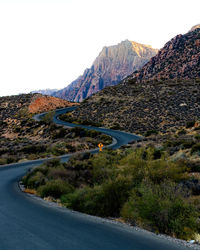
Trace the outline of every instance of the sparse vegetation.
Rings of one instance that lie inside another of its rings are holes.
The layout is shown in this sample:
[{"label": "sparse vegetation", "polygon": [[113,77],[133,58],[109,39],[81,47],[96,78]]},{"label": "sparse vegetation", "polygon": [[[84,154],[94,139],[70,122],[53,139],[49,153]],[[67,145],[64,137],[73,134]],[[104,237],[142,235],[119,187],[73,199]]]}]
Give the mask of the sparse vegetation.
[{"label": "sparse vegetation", "polygon": [[81,119],[76,118],[78,119],[73,118],[72,114],[71,113],[68,113],[60,115],[60,119],[64,121],[77,124],[84,125],[88,125],[97,127],[101,127],[102,125],[102,123],[100,122],[96,122],[93,120],[87,119],[89,120]]},{"label": "sparse vegetation", "polygon": [[71,121],[75,121],[84,119],[101,123],[103,127],[120,129],[125,131],[142,134],[147,133],[147,131],[157,131],[163,133],[171,132],[173,129],[177,130],[184,126],[188,128],[193,126],[200,116],[199,97],[200,92],[198,83],[192,79],[188,80],[184,79],[172,79],[152,80],[136,83],[133,78],[124,80],[125,84],[119,84],[115,86],[108,87],[93,95],[87,100],[80,104],[80,106],[70,114]]}]

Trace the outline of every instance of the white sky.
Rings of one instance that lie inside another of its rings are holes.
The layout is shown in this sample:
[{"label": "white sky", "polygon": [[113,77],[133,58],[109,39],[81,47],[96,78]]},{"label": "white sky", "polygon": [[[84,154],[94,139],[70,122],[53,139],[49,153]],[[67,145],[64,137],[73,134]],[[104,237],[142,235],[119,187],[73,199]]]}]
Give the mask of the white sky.
[{"label": "white sky", "polygon": [[150,45],[155,48],[160,48],[169,40],[176,35],[181,33],[185,33],[194,25],[200,23],[200,1],[198,0],[128,0],[14,0],[0,0],[0,96],[29,92],[33,90],[48,88],[61,88],[65,87],[82,74],[85,68],[90,67],[92,63],[103,47],[119,43],[121,41],[127,39]]}]

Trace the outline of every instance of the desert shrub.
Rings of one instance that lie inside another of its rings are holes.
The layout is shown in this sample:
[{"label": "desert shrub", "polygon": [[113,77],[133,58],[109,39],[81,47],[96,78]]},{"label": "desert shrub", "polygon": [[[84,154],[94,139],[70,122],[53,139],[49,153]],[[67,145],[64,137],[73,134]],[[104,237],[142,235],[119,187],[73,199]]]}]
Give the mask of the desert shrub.
[{"label": "desert shrub", "polygon": [[48,176],[47,174],[48,179],[53,180],[57,179],[61,179],[66,180],[68,177],[68,173],[66,169],[65,170],[64,166],[59,166],[61,167],[54,168],[50,168],[48,172]]},{"label": "desert shrub", "polygon": [[194,152],[199,152],[200,150],[200,143],[196,143],[198,144],[193,145],[191,149],[191,154],[196,153]]},{"label": "desert shrub", "polygon": [[92,159],[91,166],[92,164],[92,169],[93,183],[98,184],[96,183],[101,183],[109,178],[110,179],[115,178],[118,172],[117,165],[122,156],[116,152],[108,150],[105,150],[99,154],[95,155]]},{"label": "desert shrub", "polygon": [[51,132],[56,130],[57,129],[57,125],[53,123],[52,122],[49,126],[49,131]]},{"label": "desert shrub", "polygon": [[153,134],[156,134],[154,135],[158,134],[158,131],[156,130],[149,130],[145,132],[144,135],[145,136],[147,137]]},{"label": "desert shrub", "polygon": [[48,182],[44,185],[40,186],[37,190],[38,194],[42,197],[46,197],[50,196],[56,198],[60,198],[62,195],[70,193],[73,191],[73,187],[69,184],[68,183],[58,179],[59,180],[53,180]]},{"label": "desert shrub", "polygon": [[73,194],[69,194],[64,196],[62,196],[61,200],[67,207],[83,212],[96,215],[103,216],[118,216],[121,208],[129,196],[129,192],[131,184],[127,179],[123,178],[119,178],[114,181],[110,181],[101,185],[96,186],[92,187],[87,187],[80,189],[76,190]]},{"label": "desert shrub", "polygon": [[101,134],[100,132],[93,130],[88,130],[87,132],[87,136],[94,138],[95,138]]},{"label": "desert shrub", "polygon": [[75,127],[71,129],[71,132],[75,133],[75,136],[79,136],[82,137],[86,136],[90,137],[95,138],[100,135],[101,135],[101,133],[97,131],[93,130],[87,130],[80,127]]},{"label": "desert shrub", "polygon": [[76,152],[76,147],[74,146],[70,143],[66,143],[66,147],[69,153],[70,152]]},{"label": "desert shrub", "polygon": [[168,234],[184,239],[188,239],[192,237],[195,232],[197,228],[197,221],[198,215],[195,207],[186,201],[179,190],[174,183],[169,182],[165,182],[160,185],[156,185],[152,183],[148,182],[144,182],[137,188],[133,189],[129,199],[125,204],[121,212],[122,217],[131,222],[141,225],[146,225],[147,228],[151,228],[155,231]]},{"label": "desert shrub", "polygon": [[189,141],[183,141],[182,146],[183,149],[187,149],[192,147],[195,143],[195,142],[191,140]]},{"label": "desert shrub", "polygon": [[186,134],[186,130],[182,129],[178,131],[178,135],[182,135]]},{"label": "desert shrub", "polygon": [[40,186],[40,185],[44,185],[46,181],[46,179],[45,175],[41,172],[37,171],[34,175],[32,173],[23,178],[23,184],[27,187],[32,188],[36,188]]},{"label": "desert shrub", "polygon": [[66,153],[66,149],[65,151],[66,148],[66,144],[64,143],[58,143],[54,145],[50,147],[49,146],[49,150],[47,150],[53,154],[53,155],[57,156],[62,155]]},{"label": "desert shrub", "polygon": [[25,153],[26,154],[31,154],[29,153],[35,154],[39,153],[38,154],[46,151],[46,146],[44,145],[26,145],[28,146],[24,146],[20,151]]},{"label": "desert shrub", "polygon": [[186,163],[188,168],[190,171],[191,172],[200,172],[200,162],[199,161],[195,162],[197,161],[191,162],[193,161],[189,161]]},{"label": "desert shrub", "polygon": [[195,139],[200,140],[200,134],[197,134],[193,137],[195,137]]},{"label": "desert shrub", "polygon": [[112,142],[112,138],[110,136],[103,134],[102,133],[99,137],[99,140],[103,141],[105,144],[111,144]]},{"label": "desert shrub", "polygon": [[86,130],[80,127],[75,127],[71,129],[71,132],[76,134],[74,135],[77,136],[84,137],[86,134]]},{"label": "desert shrub", "polygon": [[115,123],[109,128],[115,130],[119,130],[121,128],[119,124],[117,123]]},{"label": "desert shrub", "polygon": [[188,121],[186,124],[186,128],[190,128],[194,127],[195,124],[195,120],[191,121]]},{"label": "desert shrub", "polygon": [[43,166],[46,166],[48,168],[53,167],[57,167],[61,165],[60,159],[58,158],[53,158],[55,159],[48,160],[43,163]]},{"label": "desert shrub", "polygon": [[159,159],[160,159],[162,155],[162,151],[159,149],[152,148],[153,152],[152,150],[152,155],[154,160]]},{"label": "desert shrub", "polygon": [[131,176],[133,181],[136,185],[141,183],[145,178],[149,178],[152,181],[156,183],[160,183],[166,179],[170,179],[176,181],[180,180],[184,177],[183,175],[186,170],[186,165],[185,167],[184,162],[174,162],[167,160],[164,156],[159,159],[156,160],[154,159],[155,155],[155,149],[153,148],[148,148],[147,150],[141,149],[132,152],[122,159],[120,163],[120,168],[122,172],[123,175],[127,176]]},{"label": "desert shrub", "polygon": [[0,165],[3,165],[7,163],[7,160],[4,158],[0,158]]},{"label": "desert shrub", "polygon": [[50,111],[44,115],[41,120],[41,122],[47,124],[51,124],[53,122],[53,118],[55,114],[55,111]]},{"label": "desert shrub", "polygon": [[164,143],[165,147],[177,147],[183,144],[183,140],[177,139],[170,139],[172,140],[168,140]]},{"label": "desert shrub", "polygon": [[63,138],[66,134],[66,129],[62,128],[58,128],[60,129],[57,129],[53,131],[51,137],[52,135],[52,139],[54,139]]}]

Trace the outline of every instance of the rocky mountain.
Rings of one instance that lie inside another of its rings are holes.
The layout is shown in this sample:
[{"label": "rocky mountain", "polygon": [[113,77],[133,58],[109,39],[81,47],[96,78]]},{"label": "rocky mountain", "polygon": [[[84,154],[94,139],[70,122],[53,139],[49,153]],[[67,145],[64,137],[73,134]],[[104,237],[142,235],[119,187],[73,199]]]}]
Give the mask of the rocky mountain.
[{"label": "rocky mountain", "polygon": [[149,61],[151,57],[157,53],[157,50],[152,48],[151,46],[141,44],[127,40],[125,40],[118,44],[113,46],[108,47],[104,47],[99,55],[94,62],[91,68],[85,70],[82,76],[81,76],[65,88],[53,94],[54,96],[72,101],[79,102],[97,92],[107,86],[116,85],[123,79],[134,71],[139,69]]},{"label": "rocky mountain", "polygon": [[200,29],[196,28],[186,34],[177,36],[170,41],[139,71],[133,73],[116,86],[108,87],[89,98],[84,101],[77,110],[72,113],[71,119],[86,120],[100,122],[103,126],[121,129],[128,131],[142,133],[149,130],[156,130],[164,133],[169,130],[177,129],[185,125],[189,121],[193,120],[197,121],[200,116],[200,90],[199,86],[200,82]]},{"label": "rocky mountain", "polygon": [[136,77],[138,82],[148,80],[158,79],[156,80],[165,79],[192,79],[200,77],[200,25],[196,25],[187,33],[183,35],[178,35],[168,42],[165,45],[158,53],[155,57],[151,58],[151,59],[139,72],[135,72],[126,79],[126,81],[130,81]]},{"label": "rocky mountain", "polygon": [[200,28],[200,24],[198,24],[194,26],[189,30],[192,31],[193,31],[199,28]]}]

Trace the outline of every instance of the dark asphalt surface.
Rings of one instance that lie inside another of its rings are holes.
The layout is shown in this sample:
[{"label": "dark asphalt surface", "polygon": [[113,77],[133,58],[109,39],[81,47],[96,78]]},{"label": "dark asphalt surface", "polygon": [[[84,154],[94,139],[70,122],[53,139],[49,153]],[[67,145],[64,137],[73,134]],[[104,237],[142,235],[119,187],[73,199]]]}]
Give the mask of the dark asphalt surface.
[{"label": "dark asphalt surface", "polygon": [[[116,224],[97,218],[68,210],[57,206],[21,192],[18,183],[20,179],[26,172],[29,168],[40,164],[45,160],[32,161],[4,166],[0,167],[0,250],[13,250],[17,249],[22,250],[51,250],[55,249],[72,250],[82,250],[86,249],[97,250],[117,250],[121,249],[128,250],[150,250],[185,249],[189,249],[175,243],[159,237],[150,233],[138,231],[133,228],[124,225]],[[109,130],[101,128],[95,128],[95,129],[111,136],[116,137],[111,148],[116,148],[138,138],[137,136],[122,132]],[[53,121],[62,125],[72,126],[76,125],[63,122],[59,120],[55,117]],[[71,156],[65,155],[61,159],[65,161]],[[57,115],[67,110],[58,110],[56,114]],[[80,126],[91,129],[95,127]],[[37,114],[36,119],[40,118]],[[96,150],[91,151],[96,153]]]}]

